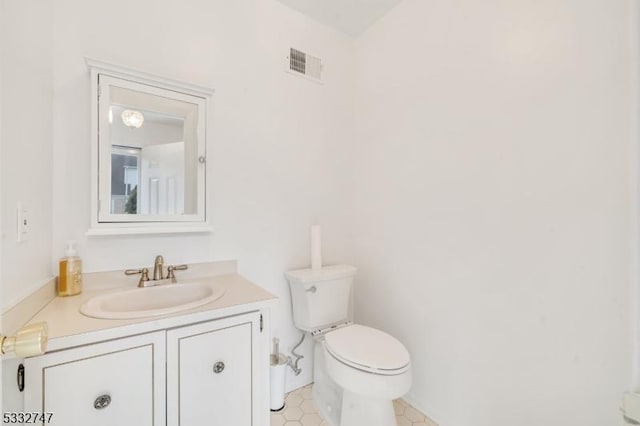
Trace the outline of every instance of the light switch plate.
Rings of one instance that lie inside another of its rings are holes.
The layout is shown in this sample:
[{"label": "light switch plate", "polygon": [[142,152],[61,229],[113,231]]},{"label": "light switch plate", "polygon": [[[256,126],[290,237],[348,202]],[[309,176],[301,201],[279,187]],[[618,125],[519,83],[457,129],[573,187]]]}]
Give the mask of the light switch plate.
[{"label": "light switch plate", "polygon": [[25,241],[28,239],[28,235],[30,231],[30,215],[28,209],[25,208],[22,202],[18,202],[16,209],[16,227],[17,235],[16,239],[18,243],[19,242]]}]

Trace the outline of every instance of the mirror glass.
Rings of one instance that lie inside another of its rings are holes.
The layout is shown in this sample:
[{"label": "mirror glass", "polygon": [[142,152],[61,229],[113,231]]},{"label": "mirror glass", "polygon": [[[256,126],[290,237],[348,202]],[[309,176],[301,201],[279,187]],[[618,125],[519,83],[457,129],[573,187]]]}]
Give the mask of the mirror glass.
[{"label": "mirror glass", "polygon": [[99,165],[99,218],[101,222],[164,221],[192,221],[204,218],[204,144],[204,98],[109,76],[100,75],[98,80],[99,86]]}]

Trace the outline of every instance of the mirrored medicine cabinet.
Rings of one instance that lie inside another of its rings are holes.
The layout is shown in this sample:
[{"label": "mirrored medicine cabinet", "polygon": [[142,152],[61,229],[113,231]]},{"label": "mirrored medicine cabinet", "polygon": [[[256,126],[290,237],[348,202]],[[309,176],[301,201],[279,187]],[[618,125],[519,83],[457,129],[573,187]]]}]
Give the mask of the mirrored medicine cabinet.
[{"label": "mirrored medicine cabinet", "polygon": [[91,75],[92,97],[92,218],[88,235],[100,235],[187,232],[211,232],[206,213],[206,158],[208,117],[213,89],[165,78],[90,59],[86,59]]}]

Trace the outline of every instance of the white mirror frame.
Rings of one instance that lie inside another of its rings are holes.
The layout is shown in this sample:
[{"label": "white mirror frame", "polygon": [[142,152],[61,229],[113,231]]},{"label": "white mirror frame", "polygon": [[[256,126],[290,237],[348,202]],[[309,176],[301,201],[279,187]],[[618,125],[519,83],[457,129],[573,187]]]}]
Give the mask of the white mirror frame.
[{"label": "white mirror frame", "polygon": [[206,163],[198,170],[197,213],[183,217],[155,217],[132,215],[124,221],[108,221],[111,216],[117,217],[122,215],[110,215],[100,211],[100,190],[100,182],[104,182],[104,177],[100,180],[99,159],[101,152],[99,136],[99,111],[100,93],[99,76],[113,77],[152,87],[158,88],[200,98],[204,101],[199,104],[198,114],[204,125],[199,136],[204,143],[199,149],[198,156],[206,157],[209,130],[212,128],[210,114],[213,89],[206,87],[178,81],[92,59],[85,58],[91,75],[91,221],[90,229],[86,232],[89,236],[135,234],[192,233],[212,232],[206,202]]}]

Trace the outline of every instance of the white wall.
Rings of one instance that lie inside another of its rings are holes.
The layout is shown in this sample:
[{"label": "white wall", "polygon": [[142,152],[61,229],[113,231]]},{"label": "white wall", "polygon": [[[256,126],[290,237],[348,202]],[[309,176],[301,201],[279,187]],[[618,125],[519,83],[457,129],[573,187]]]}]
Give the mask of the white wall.
[{"label": "white wall", "polygon": [[[633,248],[633,254],[637,260],[640,250],[640,224],[638,220],[640,213],[640,199],[637,195],[640,190],[640,167],[636,164],[640,164],[640,152],[637,141],[640,140],[640,119],[637,119],[640,113],[640,81],[632,76],[640,76],[640,4],[632,1],[630,17],[632,29],[631,35],[632,39],[631,44],[632,48],[631,67],[632,77],[631,92],[633,96],[633,108],[632,112],[635,117],[632,136],[635,142],[634,144],[636,163],[635,169],[636,177],[636,184],[634,190],[635,200],[634,222],[636,239],[636,243]],[[640,262],[636,262],[636,270],[635,283],[630,300],[632,307],[632,321],[633,325],[632,330],[634,345],[632,353],[633,359],[632,366],[633,384],[632,388],[636,391],[640,390],[640,276]]]},{"label": "white wall", "polygon": [[636,33],[630,1],[578,0],[475,1],[471,0],[405,0],[359,39],[356,46],[356,166],[354,173],[358,265],[360,269],[356,299],[357,319],[392,333],[408,345],[414,364],[414,384],[409,398],[444,426],[569,425],[599,426],[619,424],[619,400],[631,381],[632,331],[632,289],[636,279],[636,153],[634,102],[637,74],[632,73]]},{"label": "white wall", "polygon": [[[316,219],[324,226],[326,262],[349,261],[345,254],[352,253],[345,235],[345,221],[339,208],[345,195],[339,190],[346,171],[343,152],[353,137],[353,40],[318,24],[272,0],[111,1],[108,7],[97,7],[96,1],[58,0],[53,11],[54,89],[53,251],[55,263],[67,239],[77,239],[86,272],[151,265],[156,254],[164,254],[167,264],[238,258],[241,274],[281,297],[281,305],[273,314],[273,334],[282,339],[282,348],[288,350],[298,336],[292,324],[288,287],[282,274],[287,269],[308,266],[308,228]],[[90,218],[90,153],[89,76],[84,60],[85,56],[215,88],[211,140],[207,159],[209,204],[215,233],[211,235],[152,236],[85,238]],[[284,72],[289,46],[297,47],[324,59],[326,84],[320,85]],[[311,381],[310,355],[303,363],[305,374],[289,382],[290,387]]]},{"label": "white wall", "polygon": [[[52,84],[51,1],[23,2],[15,0],[0,1],[0,37],[2,41],[0,56],[2,71],[0,79],[1,102],[1,165],[0,169],[1,191],[2,260],[0,280],[3,299],[2,307],[9,306],[41,285],[51,277],[51,246],[52,204],[51,195],[52,109],[53,97]],[[30,218],[30,233],[27,241],[16,243],[16,206],[19,201],[28,209]]]}]

